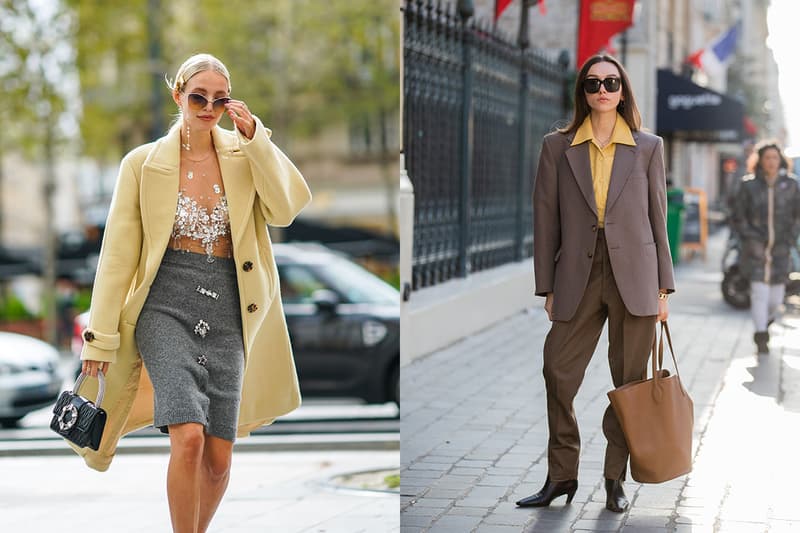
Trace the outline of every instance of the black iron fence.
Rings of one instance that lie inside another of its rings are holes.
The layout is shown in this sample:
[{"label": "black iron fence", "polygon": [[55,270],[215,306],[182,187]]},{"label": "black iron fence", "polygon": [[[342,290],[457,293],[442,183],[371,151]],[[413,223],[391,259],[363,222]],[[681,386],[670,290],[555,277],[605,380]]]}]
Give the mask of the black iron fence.
[{"label": "black iron fence", "polygon": [[469,9],[434,0],[405,0],[404,5],[404,77],[403,146],[407,168],[415,193],[412,284],[414,290],[532,256],[532,222],[531,189],[542,136],[566,118],[567,80],[572,78],[564,54],[556,61],[535,50],[526,50],[525,43],[516,45],[472,17]]}]

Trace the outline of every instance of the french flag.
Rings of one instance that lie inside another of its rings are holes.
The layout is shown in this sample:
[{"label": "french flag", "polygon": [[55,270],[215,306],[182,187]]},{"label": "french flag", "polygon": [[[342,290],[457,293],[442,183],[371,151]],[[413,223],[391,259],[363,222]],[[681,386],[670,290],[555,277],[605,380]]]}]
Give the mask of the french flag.
[{"label": "french flag", "polygon": [[735,51],[738,38],[741,32],[741,21],[737,21],[731,28],[714,41],[705,47],[698,50],[687,57],[686,62],[691,64],[709,74],[714,75],[722,73],[726,67],[726,61]]}]

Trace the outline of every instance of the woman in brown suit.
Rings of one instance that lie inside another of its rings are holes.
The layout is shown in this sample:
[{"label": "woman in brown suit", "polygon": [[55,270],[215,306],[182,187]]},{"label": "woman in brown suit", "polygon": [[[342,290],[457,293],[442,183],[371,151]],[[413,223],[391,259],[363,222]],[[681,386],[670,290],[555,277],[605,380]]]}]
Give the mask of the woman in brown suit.
[{"label": "woman in brown suit", "polygon": [[[549,433],[548,454],[548,476],[540,492],[516,502],[520,506],[548,506],[557,496],[566,495],[569,504],[577,489],[580,436],[572,404],[607,318],[609,342],[608,355],[613,384],[617,387],[643,377],[657,321],[668,318],[667,295],[675,290],[666,229],[666,188],[662,138],[640,131],[640,117],[627,74],[618,60],[604,54],[591,57],[582,67],[576,80],[574,117],[568,127],[544,137],[534,189],[534,256],[536,295],[546,297],[545,308],[552,325],[545,341],[543,370],[546,386]],[[629,505],[622,486],[627,472],[628,448],[613,409],[608,405],[602,423],[607,442],[604,470],[608,510],[624,512]]]}]

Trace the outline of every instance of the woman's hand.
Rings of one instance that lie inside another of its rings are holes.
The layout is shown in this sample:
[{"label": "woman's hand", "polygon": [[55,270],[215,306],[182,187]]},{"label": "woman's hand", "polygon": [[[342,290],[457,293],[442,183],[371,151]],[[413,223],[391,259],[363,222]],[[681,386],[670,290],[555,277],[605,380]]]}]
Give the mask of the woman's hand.
[{"label": "woman's hand", "polygon": [[104,375],[106,375],[109,364],[108,362],[104,362],[91,360],[82,360],[82,372],[92,377],[97,377],[97,373],[98,369],[102,371]]},{"label": "woman's hand", "polygon": [[658,310],[657,321],[662,322],[667,320],[669,314],[668,303],[668,299],[658,299]]},{"label": "woman's hand", "polygon": [[243,101],[231,99],[226,106],[228,114],[236,126],[247,139],[252,139],[255,133],[256,123],[254,118]]},{"label": "woman's hand", "polygon": [[552,293],[547,293],[544,308],[547,313],[548,317],[548,319],[552,322],[553,320],[552,315],[553,297],[553,293],[551,292]]}]

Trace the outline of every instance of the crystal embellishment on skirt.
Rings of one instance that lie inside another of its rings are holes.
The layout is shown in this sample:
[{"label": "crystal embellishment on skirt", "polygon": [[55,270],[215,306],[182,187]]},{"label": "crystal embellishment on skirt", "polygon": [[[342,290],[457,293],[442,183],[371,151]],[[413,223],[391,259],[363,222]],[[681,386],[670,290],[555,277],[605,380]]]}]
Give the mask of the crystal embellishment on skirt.
[{"label": "crystal embellishment on skirt", "polygon": [[210,327],[208,323],[201,319],[195,326],[194,333],[201,337],[201,338],[205,338],[209,331],[210,331]]},{"label": "crystal embellishment on skirt", "polygon": [[206,366],[207,360],[207,359],[206,355],[202,354],[197,357],[197,363],[202,366]]},{"label": "crystal embellishment on skirt", "polygon": [[221,193],[221,189],[219,185],[220,184],[214,184],[213,187],[213,189],[216,194],[220,194]]},{"label": "crystal embellishment on skirt", "polygon": [[212,298],[216,300],[218,299],[219,295],[217,292],[206,289],[199,285],[198,285],[195,291],[205,296],[211,297]]},{"label": "crystal embellishment on skirt", "polygon": [[194,172],[190,170],[187,174],[187,178],[188,180],[192,180],[194,176],[193,173]]}]

